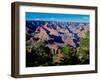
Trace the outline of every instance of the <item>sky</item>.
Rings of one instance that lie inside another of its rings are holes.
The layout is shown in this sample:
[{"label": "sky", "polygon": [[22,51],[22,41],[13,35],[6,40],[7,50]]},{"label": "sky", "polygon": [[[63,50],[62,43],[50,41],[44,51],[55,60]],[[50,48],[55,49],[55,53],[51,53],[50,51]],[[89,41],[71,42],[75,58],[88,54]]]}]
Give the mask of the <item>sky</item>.
[{"label": "sky", "polygon": [[70,22],[84,22],[89,23],[90,19],[90,16],[89,15],[85,15],[73,14],[66,14],[52,13],[47,13],[33,12],[26,12],[26,15],[25,16],[26,20],[35,20],[48,21],[57,21]]}]

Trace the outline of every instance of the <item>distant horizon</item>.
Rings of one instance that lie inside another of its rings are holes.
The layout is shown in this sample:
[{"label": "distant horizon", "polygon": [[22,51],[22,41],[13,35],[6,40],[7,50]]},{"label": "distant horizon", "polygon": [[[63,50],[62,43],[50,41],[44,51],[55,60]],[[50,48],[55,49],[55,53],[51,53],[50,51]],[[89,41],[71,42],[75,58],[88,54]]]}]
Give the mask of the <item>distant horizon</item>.
[{"label": "distant horizon", "polygon": [[26,16],[25,14],[26,21],[33,21],[31,20],[40,21],[51,21],[64,22],[76,22],[85,23],[89,23],[90,19],[90,16],[88,15],[72,14],[65,14],[51,13],[46,13],[32,12],[26,12]]},{"label": "distant horizon", "polygon": [[[88,22],[76,22],[66,21],[68,22],[64,21],[63,22],[64,22],[68,23],[66,22],[71,23],[69,22],[74,23],[90,23]],[[35,20],[25,20],[28,21],[51,21],[51,20],[37,20],[33,19]],[[55,22],[61,22],[63,21],[57,21],[55,20]],[[52,22],[53,21],[54,21],[53,19]]]}]

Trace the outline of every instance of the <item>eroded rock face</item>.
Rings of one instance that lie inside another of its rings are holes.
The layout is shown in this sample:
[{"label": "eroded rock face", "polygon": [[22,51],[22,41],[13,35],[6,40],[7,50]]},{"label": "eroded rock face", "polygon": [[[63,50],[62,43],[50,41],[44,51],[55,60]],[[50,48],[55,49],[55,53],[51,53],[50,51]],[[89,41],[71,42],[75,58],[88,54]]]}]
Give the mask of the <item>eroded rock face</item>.
[{"label": "eroded rock face", "polygon": [[[77,64],[82,63],[80,62],[81,60],[81,55],[77,55],[79,56],[79,59],[76,57],[77,49],[80,48],[80,44],[82,44],[81,41],[82,41],[81,38],[84,39],[87,37],[86,34],[87,33],[89,33],[89,23],[84,23],[68,22],[64,22],[48,21],[26,21],[26,52],[28,56],[27,59],[28,62],[27,63],[30,61],[31,63],[27,64],[30,66],[43,66],[54,65]],[[64,50],[67,49],[69,50]],[[47,61],[48,59],[48,63]]]},{"label": "eroded rock face", "polygon": [[66,44],[70,45],[74,47],[79,47],[80,41],[80,37],[84,37],[83,38],[85,37],[85,33],[89,31],[89,24],[87,23],[77,23],[71,22],[73,23],[69,22],[63,22],[47,21],[27,21],[26,23],[27,27],[26,28],[26,32],[28,40],[30,40],[31,37],[39,39],[36,41],[46,41],[48,42],[46,43],[51,45],[52,43],[56,43],[57,47],[59,47],[59,44]]}]

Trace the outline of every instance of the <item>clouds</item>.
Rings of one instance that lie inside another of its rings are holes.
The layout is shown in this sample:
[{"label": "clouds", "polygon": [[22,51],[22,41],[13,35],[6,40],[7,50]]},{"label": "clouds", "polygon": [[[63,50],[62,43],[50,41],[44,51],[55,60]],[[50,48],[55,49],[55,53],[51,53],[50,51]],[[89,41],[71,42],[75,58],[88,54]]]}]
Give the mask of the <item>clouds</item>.
[{"label": "clouds", "polygon": [[74,14],[65,14],[51,13],[46,13],[32,12],[26,12],[26,17],[25,15],[27,21],[28,20],[35,20],[48,21],[57,21],[70,22],[82,22],[89,23],[90,16],[88,15]]}]

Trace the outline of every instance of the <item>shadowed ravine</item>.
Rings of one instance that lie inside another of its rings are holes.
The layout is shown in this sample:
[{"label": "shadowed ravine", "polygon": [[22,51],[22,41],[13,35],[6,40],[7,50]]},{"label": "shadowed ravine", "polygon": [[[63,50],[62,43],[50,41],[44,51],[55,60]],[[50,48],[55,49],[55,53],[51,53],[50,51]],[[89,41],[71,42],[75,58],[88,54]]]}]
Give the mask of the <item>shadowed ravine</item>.
[{"label": "shadowed ravine", "polygon": [[89,64],[89,23],[70,22],[65,22],[47,21],[36,21],[32,20],[34,21],[26,21],[26,67],[43,66],[48,66],[65,65],[74,65],[85,64]]}]

